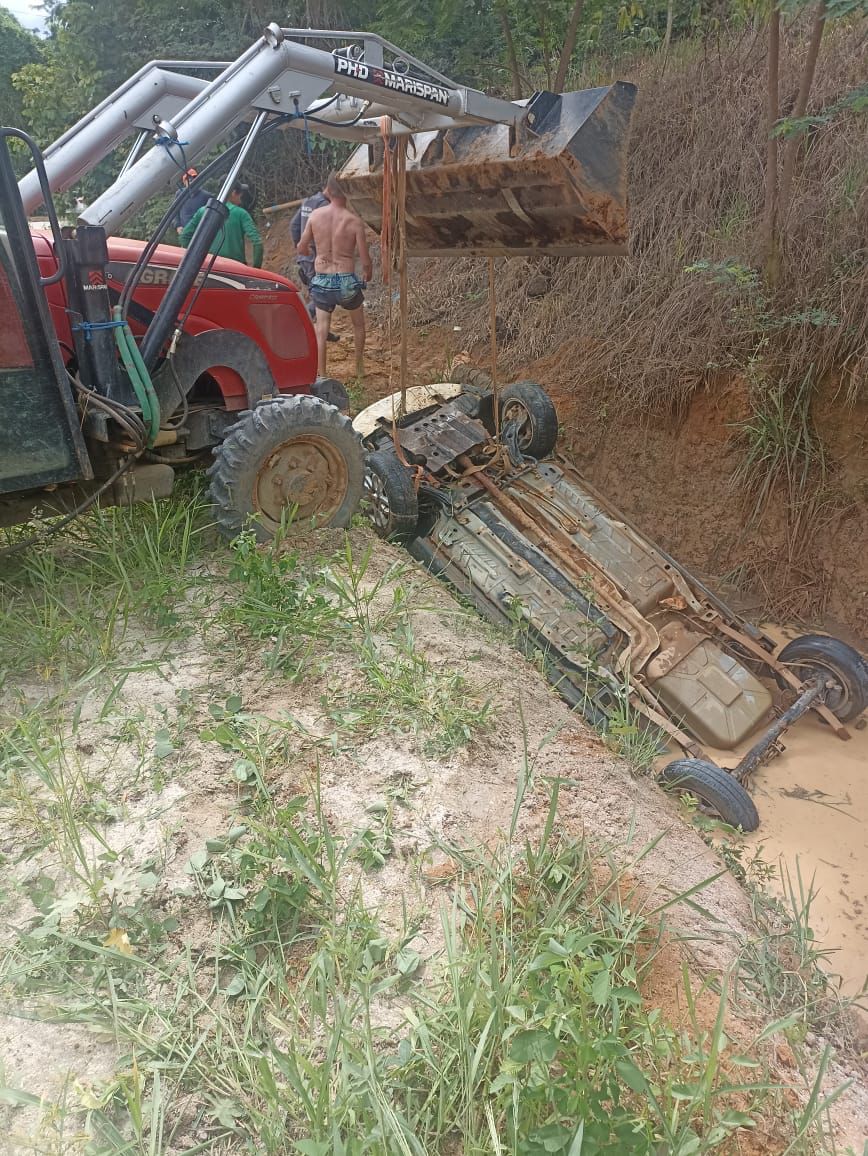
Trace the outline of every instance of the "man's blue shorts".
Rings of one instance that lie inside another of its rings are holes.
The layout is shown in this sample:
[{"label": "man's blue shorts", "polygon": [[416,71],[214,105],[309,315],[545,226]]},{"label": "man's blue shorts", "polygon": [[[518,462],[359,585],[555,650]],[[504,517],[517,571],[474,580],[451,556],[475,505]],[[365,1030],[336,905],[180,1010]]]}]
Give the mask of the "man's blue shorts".
[{"label": "man's blue shorts", "polygon": [[337,306],[349,311],[353,311],[361,307],[364,300],[362,290],[365,286],[353,273],[316,273],[310,283],[310,296],[317,309],[332,313]]}]

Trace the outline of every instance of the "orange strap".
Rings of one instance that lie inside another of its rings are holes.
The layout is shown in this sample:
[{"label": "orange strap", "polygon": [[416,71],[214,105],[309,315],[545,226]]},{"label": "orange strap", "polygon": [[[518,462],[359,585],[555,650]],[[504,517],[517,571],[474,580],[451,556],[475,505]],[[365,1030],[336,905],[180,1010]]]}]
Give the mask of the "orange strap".
[{"label": "orange strap", "polygon": [[390,144],[392,138],[390,117],[385,116],[380,119],[380,132],[383,143],[383,177],[381,231],[381,259],[383,284],[388,287],[391,281],[393,216],[392,203],[392,166]]}]

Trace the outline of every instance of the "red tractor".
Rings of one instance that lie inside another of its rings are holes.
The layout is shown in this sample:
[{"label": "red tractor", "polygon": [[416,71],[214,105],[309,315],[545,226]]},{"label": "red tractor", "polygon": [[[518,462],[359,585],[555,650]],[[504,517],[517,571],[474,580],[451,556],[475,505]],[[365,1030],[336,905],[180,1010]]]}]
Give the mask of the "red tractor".
[{"label": "red tractor", "polygon": [[[124,504],[170,493],[175,468],[211,455],[211,493],[218,523],[231,536],[251,520],[261,538],[272,534],[287,512],[324,524],[347,525],[364,492],[364,451],[345,413],[346,393],[338,382],[317,381],[313,327],[291,281],[211,254],[229,211],[225,205],[253,144],[272,131],[294,127],[358,144],[342,176],[352,201],[368,224],[381,227],[384,160],[400,136],[414,138],[407,160],[407,252],[614,254],[626,251],[625,153],[634,89],[627,84],[512,103],[458,86],[376,35],[279,28],[274,24],[231,64],[152,61],[42,153],[31,139],[17,129],[0,129],[0,393],[0,526],[28,520],[36,513],[75,515],[95,502]],[[203,160],[208,161],[180,197],[220,175],[221,191],[208,199],[187,250],[161,244],[181,205],[172,203],[148,243],[112,235],[150,200]],[[79,214],[77,227],[61,231],[52,202],[133,133],[136,137],[116,180]],[[33,155],[33,171],[16,183],[7,144],[11,137],[23,142]],[[52,232],[31,232],[26,218],[44,204]],[[314,45],[325,38],[346,42],[332,52]]]}]

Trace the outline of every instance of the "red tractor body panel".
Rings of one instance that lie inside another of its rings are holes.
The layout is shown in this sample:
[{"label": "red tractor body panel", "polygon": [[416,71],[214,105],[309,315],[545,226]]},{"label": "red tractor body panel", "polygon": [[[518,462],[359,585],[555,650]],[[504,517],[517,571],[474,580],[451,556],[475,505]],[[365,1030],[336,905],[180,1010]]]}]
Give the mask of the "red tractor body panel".
[{"label": "red tractor body panel", "polygon": [[[309,393],[317,374],[317,355],[313,326],[295,285],[285,277],[217,256],[200,276],[200,281],[185,304],[182,316],[194,301],[183,331],[194,335],[206,330],[225,329],[243,333],[262,349],[279,390],[284,393]],[[185,253],[182,248],[160,244],[151,259],[132,298],[128,320],[133,333],[139,337],[158,306]],[[115,302],[145,246],[144,242],[125,238],[108,239],[110,294]],[[65,287],[62,281],[45,290],[64,361],[68,362],[75,356]],[[247,402],[245,384],[236,372],[228,367],[214,366],[208,373],[217,382],[229,410],[245,409]],[[33,232],[33,242],[42,276],[55,272],[57,264],[52,242],[41,232]]]}]

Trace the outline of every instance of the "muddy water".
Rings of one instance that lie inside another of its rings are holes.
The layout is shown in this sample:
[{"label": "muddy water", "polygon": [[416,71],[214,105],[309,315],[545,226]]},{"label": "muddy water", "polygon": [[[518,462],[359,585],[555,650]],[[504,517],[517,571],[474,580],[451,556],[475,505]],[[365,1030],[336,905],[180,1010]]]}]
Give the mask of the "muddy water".
[{"label": "muddy water", "polygon": [[762,858],[771,864],[781,863],[788,871],[794,888],[798,888],[797,867],[806,888],[813,878],[814,898],[811,910],[811,925],[823,948],[831,951],[827,968],[842,977],[842,989],[849,995],[861,990],[868,974],[868,729],[852,730],[849,743],[838,739],[812,714],[784,735],[785,753],[760,769],[753,778],[752,791],[761,819],[759,830],[747,837],[749,843],[762,848]]},{"label": "muddy water", "polygon": [[[798,897],[801,880],[806,895],[813,890],[809,923],[821,948],[829,953],[826,969],[841,977],[842,992],[851,995],[861,992],[868,976],[868,729],[849,728],[851,740],[842,742],[811,711],[783,736],[784,753],[756,771],[749,785],[760,815],[760,829],[745,838],[747,845],[760,851],[762,860],[781,869]],[[764,623],[762,629],[781,644],[805,632],[802,628]],[[740,751],[719,753],[716,760],[723,766],[733,766],[751,744],[750,739]],[[768,886],[782,895],[784,882],[774,878]],[[840,627],[828,631],[853,642]]]}]

